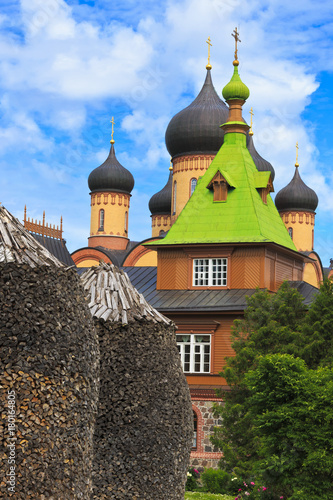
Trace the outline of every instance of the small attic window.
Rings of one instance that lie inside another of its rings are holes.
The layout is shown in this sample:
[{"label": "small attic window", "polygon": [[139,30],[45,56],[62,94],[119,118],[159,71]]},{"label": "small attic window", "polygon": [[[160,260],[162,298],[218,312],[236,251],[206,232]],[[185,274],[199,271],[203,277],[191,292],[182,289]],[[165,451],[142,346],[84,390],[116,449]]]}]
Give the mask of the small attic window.
[{"label": "small attic window", "polygon": [[218,171],[211,181],[207,187],[208,189],[213,190],[214,194],[214,202],[219,201],[225,201],[227,200],[228,190],[229,184],[228,183],[222,174]]},{"label": "small attic window", "polygon": [[266,187],[257,188],[263,202],[263,203],[267,205],[267,197],[270,192],[274,192],[274,190],[272,180],[270,176],[268,183]]}]

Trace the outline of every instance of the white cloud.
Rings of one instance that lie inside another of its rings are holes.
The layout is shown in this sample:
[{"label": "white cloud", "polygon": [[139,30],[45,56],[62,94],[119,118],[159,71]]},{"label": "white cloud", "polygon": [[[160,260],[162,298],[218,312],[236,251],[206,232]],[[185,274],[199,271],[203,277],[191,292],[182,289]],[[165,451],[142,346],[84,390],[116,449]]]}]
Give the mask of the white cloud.
[{"label": "white cloud", "polygon": [[[311,0],[264,0],[212,0],[206,3],[201,0],[163,1],[155,19],[146,8],[147,14],[133,24],[126,22],[126,13],[122,19],[112,19],[113,9],[108,10],[109,18],[99,22],[102,17],[84,17],[88,7],[79,4],[72,8],[63,0],[21,0],[21,17],[17,32],[0,31],[0,80],[2,121],[0,131],[0,152],[23,148],[33,156],[38,151],[44,154],[35,165],[41,178],[61,185],[72,175],[82,175],[102,163],[108,155],[108,118],[101,122],[100,117],[115,116],[122,124],[116,135],[116,153],[120,162],[134,174],[136,183],[132,198],[132,211],[137,213],[132,229],[135,238],[139,239],[137,228],[149,214],[146,208],[141,212],[140,204],[148,202],[154,182],[158,191],[166,182],[169,159],[164,142],[165,129],[172,116],[191,102],[203,84],[207,59],[206,39],[210,35],[213,45],[211,50],[212,74],[218,95],[231,76],[234,42],[230,35],[238,22],[242,41],[239,46],[240,74],[252,93],[243,114],[247,122],[249,107],[254,107],[254,140],[259,153],[274,165],[276,172],[276,191],[290,181],[294,171],[296,140],[300,147],[300,171],[303,179],[320,191],[320,206],[331,210],[333,195],[333,181],[321,166],[312,128],[302,120],[302,115],[318,85],[318,73],[333,65],[330,53],[333,35],[333,9],[330,0],[323,0],[320,7]],[[63,134],[70,137],[70,144],[58,144]],[[124,13],[131,5],[124,0],[120,10]],[[65,157],[65,162],[56,158],[61,154]],[[23,27],[22,38],[16,34]],[[82,196],[89,202],[86,190]],[[67,167],[53,167],[63,163]]]}]

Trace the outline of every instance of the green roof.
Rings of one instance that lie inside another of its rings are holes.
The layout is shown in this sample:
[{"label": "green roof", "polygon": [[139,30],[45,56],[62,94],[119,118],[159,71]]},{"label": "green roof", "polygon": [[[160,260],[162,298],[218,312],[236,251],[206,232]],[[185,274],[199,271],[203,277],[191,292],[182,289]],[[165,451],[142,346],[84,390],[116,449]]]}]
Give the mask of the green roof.
[{"label": "green roof", "polygon": [[[258,171],[246,146],[246,135],[239,133],[226,133],[224,139],[224,143],[211,164],[196,186],[194,192],[172,227],[163,239],[152,244],[161,246],[179,244],[216,243],[276,243],[296,252],[296,248],[269,194],[267,198],[267,205],[263,202],[258,189],[266,187],[271,173]],[[214,201],[214,195],[213,190],[206,188],[219,170],[229,184],[227,200],[223,203]]]}]

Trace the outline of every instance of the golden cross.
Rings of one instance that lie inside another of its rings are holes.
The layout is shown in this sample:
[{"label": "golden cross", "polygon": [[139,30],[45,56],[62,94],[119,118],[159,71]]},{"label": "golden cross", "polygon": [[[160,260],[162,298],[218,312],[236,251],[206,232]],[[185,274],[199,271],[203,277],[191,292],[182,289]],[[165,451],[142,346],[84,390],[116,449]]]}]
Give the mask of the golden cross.
[{"label": "golden cross", "polygon": [[208,44],[208,64],[206,65],[206,69],[211,69],[212,67],[210,63],[210,48],[212,45],[210,37],[207,38],[209,39],[205,42]]},{"label": "golden cross", "polygon": [[254,113],[253,114],[253,110],[252,106],[249,113],[251,114],[251,115],[250,131],[249,132],[250,135],[253,135],[252,127],[253,123],[253,119]]},{"label": "golden cross", "polygon": [[231,35],[234,37],[235,41],[235,60],[237,60],[237,42],[241,42],[241,40],[239,38],[239,33],[237,31],[237,26]]},{"label": "golden cross", "polygon": [[112,119],[110,123],[112,124],[111,140],[110,143],[113,144],[115,143],[114,138],[113,140],[114,130],[114,123],[115,125],[114,117],[112,117]]},{"label": "golden cross", "polygon": [[296,142],[296,160],[295,167],[299,167],[298,158],[298,151],[299,149],[298,142]]}]

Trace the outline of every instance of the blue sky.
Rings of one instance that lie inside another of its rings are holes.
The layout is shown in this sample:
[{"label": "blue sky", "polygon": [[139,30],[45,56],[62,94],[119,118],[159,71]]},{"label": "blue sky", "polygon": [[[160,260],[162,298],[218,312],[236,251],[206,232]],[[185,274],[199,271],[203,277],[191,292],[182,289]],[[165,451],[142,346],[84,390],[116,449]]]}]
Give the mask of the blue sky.
[{"label": "blue sky", "polygon": [[62,214],[64,221],[64,233],[70,251],[86,245],[90,221],[90,201],[87,179],[90,172],[104,161],[108,153],[112,115],[116,122],[114,137],[117,157],[122,164],[131,171],[135,179],[130,211],[129,232],[131,240],[141,240],[151,235],[148,205],[149,198],[164,186],[168,178],[169,158],[164,141],[165,129],[172,116],[191,102],[201,88],[206,73],[207,37],[212,39],[211,59],[213,81],[218,94],[231,77],[234,45],[231,32],[238,25],[241,39],[239,51],[241,77],[252,93],[244,109],[244,116],[248,121],[250,106],[254,109],[254,140],[259,153],[273,164],[276,171],[275,192],[285,186],[294,175],[295,145],[298,140],[300,171],[303,180],[317,192],[320,200],[316,215],[315,247],[326,267],[333,256],[333,147],[332,143],[333,37],[333,5],[331,1],[294,0],[214,0],[148,1],[2,0],[0,14],[0,202],[21,220],[25,203],[30,217],[41,219],[45,209],[47,221],[57,224]]}]

